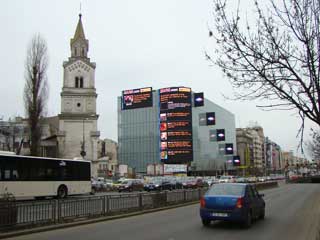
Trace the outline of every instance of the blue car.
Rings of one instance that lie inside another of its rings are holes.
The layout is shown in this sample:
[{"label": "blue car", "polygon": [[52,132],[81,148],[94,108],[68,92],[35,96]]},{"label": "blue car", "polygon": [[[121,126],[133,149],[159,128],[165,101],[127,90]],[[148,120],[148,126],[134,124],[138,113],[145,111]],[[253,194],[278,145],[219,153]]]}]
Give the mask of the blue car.
[{"label": "blue car", "polygon": [[247,228],[251,226],[253,220],[258,219],[264,219],[265,215],[265,202],[263,198],[264,194],[259,194],[255,186],[250,184],[234,183],[220,183],[212,186],[207,192],[200,200],[200,216],[202,220],[203,225],[206,226],[210,225],[211,221],[218,220],[240,222]]}]

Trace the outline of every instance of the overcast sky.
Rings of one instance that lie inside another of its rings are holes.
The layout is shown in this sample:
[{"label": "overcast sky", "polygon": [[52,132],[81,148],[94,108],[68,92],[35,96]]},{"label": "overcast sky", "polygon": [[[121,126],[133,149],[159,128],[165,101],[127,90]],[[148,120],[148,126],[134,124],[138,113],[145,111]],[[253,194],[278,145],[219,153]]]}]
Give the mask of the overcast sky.
[{"label": "overcast sky", "polygon": [[[296,136],[300,123],[299,118],[291,112],[283,111],[265,112],[255,107],[260,102],[241,102],[226,100],[223,95],[232,96],[232,89],[227,79],[223,78],[221,71],[216,67],[212,67],[205,59],[204,52],[212,50],[214,46],[208,36],[208,26],[213,20],[213,9],[211,0],[111,0],[104,1],[94,0],[82,0],[82,18],[86,37],[89,41],[89,56],[96,65],[97,112],[100,116],[98,123],[98,127],[101,132],[101,137],[117,140],[117,98],[123,90],[150,86],[155,89],[173,86],[184,86],[191,87],[194,92],[204,92],[205,97],[235,114],[236,120],[236,127],[247,127],[250,121],[257,121],[264,129],[265,135],[269,137],[276,142],[285,150],[296,150],[299,139]],[[63,1],[35,0],[22,1],[18,0],[2,0],[0,11],[0,27],[1,31],[0,40],[1,51],[0,66],[1,86],[0,117],[7,118],[17,116],[24,116],[23,98],[24,76],[24,65],[27,47],[34,33],[40,33],[47,41],[49,57],[49,68],[47,73],[50,89],[48,108],[48,116],[60,114],[60,93],[62,88],[63,76],[62,64],[70,55],[70,40],[74,34],[78,20],[80,1],[76,0]],[[246,4],[254,2],[246,0]],[[311,128],[308,123],[307,129]]]}]

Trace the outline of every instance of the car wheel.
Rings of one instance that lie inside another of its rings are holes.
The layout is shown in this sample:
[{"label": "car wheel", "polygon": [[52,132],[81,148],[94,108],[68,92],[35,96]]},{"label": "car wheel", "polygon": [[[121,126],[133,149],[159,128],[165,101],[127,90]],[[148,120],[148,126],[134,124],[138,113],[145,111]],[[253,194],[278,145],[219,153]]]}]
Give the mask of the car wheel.
[{"label": "car wheel", "polygon": [[246,218],[243,224],[244,227],[246,228],[250,228],[252,223],[252,216],[250,211],[248,211]]},{"label": "car wheel", "polygon": [[60,199],[65,198],[67,197],[68,193],[67,187],[63,185],[61,185],[58,189],[57,193],[57,197]]},{"label": "car wheel", "polygon": [[260,219],[264,219],[265,217],[265,208],[263,208],[259,217]]},{"label": "car wheel", "polygon": [[95,195],[96,191],[97,190],[93,187],[92,186],[90,194],[93,195]]},{"label": "car wheel", "polygon": [[208,226],[209,226],[211,221],[206,219],[202,219],[202,222],[203,226],[207,227]]}]

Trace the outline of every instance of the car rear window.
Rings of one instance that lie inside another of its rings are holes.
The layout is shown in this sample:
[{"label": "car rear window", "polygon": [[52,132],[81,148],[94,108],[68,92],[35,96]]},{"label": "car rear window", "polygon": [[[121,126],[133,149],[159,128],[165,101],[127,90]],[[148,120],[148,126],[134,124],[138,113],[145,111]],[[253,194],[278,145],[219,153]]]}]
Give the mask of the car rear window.
[{"label": "car rear window", "polygon": [[230,184],[215,184],[217,185],[213,185],[208,191],[206,195],[231,195],[240,196],[244,195],[245,187],[244,185]]}]

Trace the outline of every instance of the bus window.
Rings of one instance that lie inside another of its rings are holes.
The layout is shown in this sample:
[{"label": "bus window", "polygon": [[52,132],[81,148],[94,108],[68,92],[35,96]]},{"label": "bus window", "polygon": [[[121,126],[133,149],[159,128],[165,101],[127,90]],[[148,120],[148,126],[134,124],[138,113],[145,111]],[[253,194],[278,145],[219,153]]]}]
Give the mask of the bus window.
[{"label": "bus window", "polygon": [[13,170],[12,173],[12,180],[20,179],[19,178],[18,170]]},{"label": "bus window", "polygon": [[10,180],[10,170],[6,169],[4,171],[4,180]]}]

